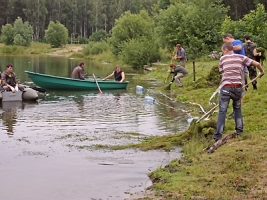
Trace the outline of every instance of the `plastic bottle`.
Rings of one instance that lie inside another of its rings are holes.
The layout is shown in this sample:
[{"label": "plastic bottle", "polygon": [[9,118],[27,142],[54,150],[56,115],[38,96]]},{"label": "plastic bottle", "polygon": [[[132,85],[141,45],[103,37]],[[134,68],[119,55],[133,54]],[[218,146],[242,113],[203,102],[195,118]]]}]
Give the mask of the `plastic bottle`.
[{"label": "plastic bottle", "polygon": [[156,101],[153,97],[147,96],[145,96],[145,102],[153,103],[157,102]]},{"label": "plastic bottle", "polygon": [[138,85],[136,87],[137,92],[138,91],[144,91],[144,88],[142,86]]}]

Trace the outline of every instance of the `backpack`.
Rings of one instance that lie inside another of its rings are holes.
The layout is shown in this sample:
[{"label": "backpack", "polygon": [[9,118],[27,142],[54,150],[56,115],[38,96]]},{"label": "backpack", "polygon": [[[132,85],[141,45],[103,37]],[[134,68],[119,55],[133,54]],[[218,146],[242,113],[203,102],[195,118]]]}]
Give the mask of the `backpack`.
[{"label": "backpack", "polygon": [[248,43],[244,43],[244,47],[246,56],[252,59],[256,59],[255,58],[253,51],[257,46],[255,43],[251,42],[246,42]]}]

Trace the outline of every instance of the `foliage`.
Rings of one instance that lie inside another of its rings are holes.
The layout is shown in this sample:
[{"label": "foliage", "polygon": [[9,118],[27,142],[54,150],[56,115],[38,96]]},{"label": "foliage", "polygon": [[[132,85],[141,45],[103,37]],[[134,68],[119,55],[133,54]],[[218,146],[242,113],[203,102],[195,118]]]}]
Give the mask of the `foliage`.
[{"label": "foliage", "polygon": [[7,45],[11,45],[13,44],[14,34],[14,30],[12,25],[11,24],[7,24],[4,26],[2,26],[2,30],[1,41],[2,42]]},{"label": "foliage", "polygon": [[31,42],[32,38],[33,30],[31,25],[27,22],[23,22],[21,18],[17,18],[14,24],[14,26],[8,24],[2,27],[2,33],[1,38],[2,42],[6,44],[7,45],[11,45],[13,44],[21,46],[29,46]]},{"label": "foliage", "polygon": [[98,30],[98,31],[93,33],[89,38],[89,41],[93,41],[98,42],[102,40],[106,40],[108,36],[107,32],[104,30]]},{"label": "foliage", "polygon": [[146,11],[142,11],[138,14],[131,14],[130,12],[126,12],[117,20],[116,21],[115,25],[111,32],[111,37],[109,41],[111,46],[111,50],[114,55],[118,55],[123,51],[122,46],[124,45],[125,47],[125,42],[127,42],[132,39],[136,39],[142,37],[148,38],[152,38],[153,32],[153,20],[149,17],[147,12]]},{"label": "foliage", "polygon": [[68,40],[68,32],[64,25],[63,25],[58,21],[55,23],[51,21],[49,24],[48,28],[45,32],[45,37],[46,41],[50,44],[52,48],[57,48],[66,45]]},{"label": "foliage", "polygon": [[243,38],[245,34],[249,34],[254,42],[256,42],[258,46],[262,47],[267,48],[267,34],[266,36],[267,28],[267,14],[265,11],[264,5],[262,4],[258,4],[256,8],[256,10],[251,10],[249,14],[246,14],[243,18],[238,21],[232,21],[229,17],[225,18],[225,20],[222,25],[221,30],[222,30],[222,34],[226,33],[230,33],[234,35],[235,38],[238,38],[243,39]]},{"label": "foliage", "polygon": [[221,2],[220,0],[216,1],[212,0],[208,0],[200,1],[194,0],[196,1],[184,2],[178,2],[172,3],[168,9],[160,11],[160,13],[155,17],[157,28],[157,32],[161,40],[161,45],[171,50],[177,43],[181,43],[187,52],[189,59],[194,59],[205,53],[209,52],[217,48],[217,47],[221,42],[221,36],[219,35],[219,31],[227,10]]},{"label": "foliage", "polygon": [[23,23],[22,19],[20,18],[19,18],[15,21],[14,26],[14,36],[15,34],[14,43],[16,45],[25,46],[29,46],[32,40],[33,30],[32,26],[27,21]]},{"label": "foliage", "polygon": [[153,62],[157,61],[160,57],[159,52],[159,48],[158,46],[154,41],[152,37],[149,41],[147,37],[141,37],[143,38],[132,39],[122,44],[122,50],[119,55],[119,58],[125,63],[136,68],[142,68],[144,64],[145,65],[149,65]]},{"label": "foliage", "polygon": [[156,61],[160,58],[159,53],[159,47],[156,42],[157,40],[154,34],[153,21],[146,11],[142,11],[138,14],[131,14],[128,12],[124,13],[116,22],[115,26],[112,30],[112,35],[108,42],[111,44],[111,50],[113,54],[119,57],[123,62],[132,66],[138,68],[142,67],[144,65],[149,64]]},{"label": "foliage", "polygon": [[89,44],[84,48],[83,52],[86,56],[89,55],[96,55],[102,53],[108,49],[108,45],[106,41],[101,41],[97,42],[89,42]]}]

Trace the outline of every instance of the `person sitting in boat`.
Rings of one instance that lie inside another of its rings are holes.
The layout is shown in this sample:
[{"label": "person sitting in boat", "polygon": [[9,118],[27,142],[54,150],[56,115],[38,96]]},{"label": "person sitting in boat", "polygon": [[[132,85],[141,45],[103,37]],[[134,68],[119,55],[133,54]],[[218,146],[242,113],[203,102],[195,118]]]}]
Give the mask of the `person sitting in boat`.
[{"label": "person sitting in boat", "polygon": [[71,78],[84,80],[87,75],[88,74],[84,73],[85,62],[84,64],[84,62],[80,62],[78,66],[74,68],[73,72],[72,70]]},{"label": "person sitting in boat", "polygon": [[116,66],[115,70],[109,75],[103,79],[101,80],[105,80],[113,76],[114,76],[116,82],[117,81],[121,83],[124,82],[125,78],[125,73],[121,70],[120,66]]},{"label": "person sitting in boat", "polygon": [[10,63],[9,62],[6,66],[6,71],[2,72],[1,75],[1,81],[3,90],[15,92],[19,90],[22,91],[24,91],[24,87],[21,85],[19,85],[18,80],[16,75],[13,71],[13,65]]}]

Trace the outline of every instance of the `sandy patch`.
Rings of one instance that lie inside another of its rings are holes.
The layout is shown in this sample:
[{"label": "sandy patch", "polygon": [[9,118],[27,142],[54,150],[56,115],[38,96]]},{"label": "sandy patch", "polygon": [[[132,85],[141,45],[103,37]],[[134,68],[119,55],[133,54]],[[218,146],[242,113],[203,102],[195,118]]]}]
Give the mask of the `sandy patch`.
[{"label": "sandy patch", "polygon": [[73,53],[77,53],[82,51],[84,46],[80,45],[66,45],[65,47],[56,49],[54,50],[56,51],[48,53],[48,55],[55,56],[63,56],[70,57]]}]

